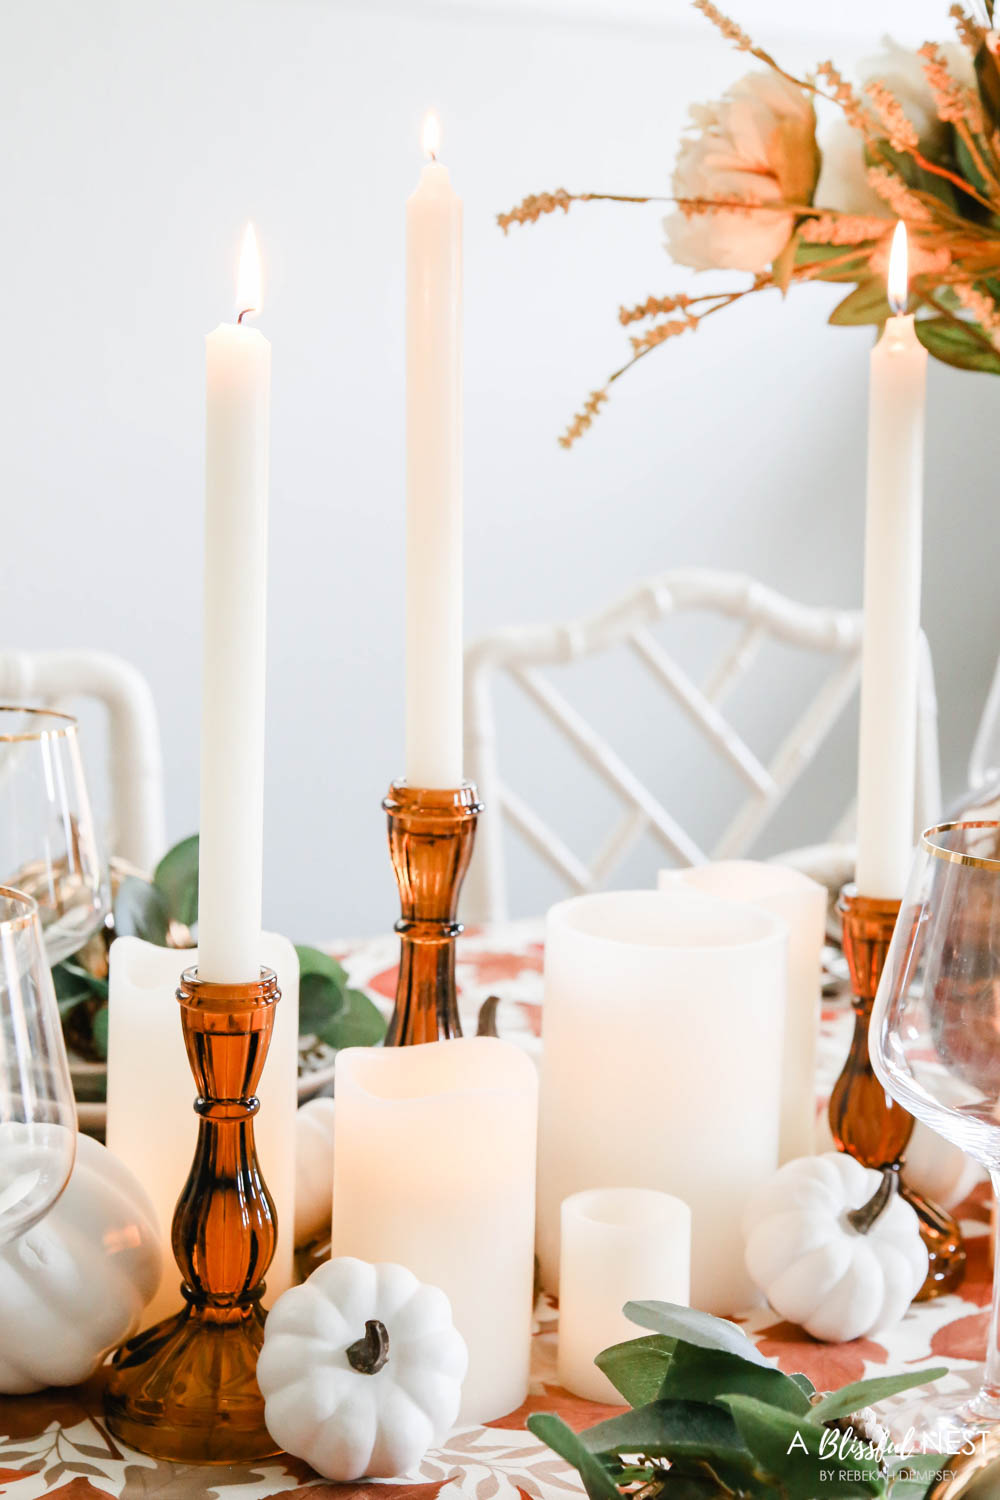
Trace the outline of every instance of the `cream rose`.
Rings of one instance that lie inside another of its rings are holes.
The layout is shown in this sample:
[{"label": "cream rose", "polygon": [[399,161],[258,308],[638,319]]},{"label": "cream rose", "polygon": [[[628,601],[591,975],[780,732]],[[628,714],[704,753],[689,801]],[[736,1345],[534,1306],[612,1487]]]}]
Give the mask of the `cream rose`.
[{"label": "cream rose", "polygon": [[[772,71],[752,72],[735,83],[721,101],[691,108],[692,126],[699,132],[682,141],[672,178],[676,197],[747,201],[748,209],[712,209],[686,214],[678,210],[664,220],[669,253],[676,262],[699,269],[727,268],[757,271],[769,266],[791,238],[795,215],[783,206],[811,204],[819,168],[815,113],[810,99],[801,89]],[[770,211],[766,204],[782,205]]]},{"label": "cream rose", "polygon": [[[938,118],[933,95],[917,53],[884,36],[881,52],[865,60],[860,69],[861,86],[876,80],[884,84],[897,99],[917,133],[922,153],[933,159],[946,147],[949,127]],[[862,134],[842,120],[837,120],[822,136],[822,165],[816,191],[817,204],[850,214],[892,216],[892,210],[873,190],[867,180],[867,167]],[[963,85],[974,86],[973,61],[965,49],[955,44],[944,44],[939,49],[953,78]]]}]

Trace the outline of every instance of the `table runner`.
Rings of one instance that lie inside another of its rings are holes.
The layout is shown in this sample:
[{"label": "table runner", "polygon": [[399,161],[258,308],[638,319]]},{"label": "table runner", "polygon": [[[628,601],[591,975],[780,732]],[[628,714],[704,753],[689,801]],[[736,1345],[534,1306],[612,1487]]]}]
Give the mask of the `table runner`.
[{"label": "table runner", "polygon": [[[110,1494],[124,1498],[256,1500],[280,1494],[314,1500],[363,1494],[378,1500],[456,1500],[460,1496],[484,1500],[553,1500],[582,1493],[576,1474],[524,1429],[531,1411],[556,1411],[575,1428],[590,1426],[617,1409],[584,1402],[560,1389],[556,1380],[556,1309],[546,1297],[537,1306],[530,1395],[522,1409],[486,1426],[460,1429],[404,1480],[337,1486],[318,1478],[308,1466],[287,1456],[255,1465],[200,1467],[159,1463],[116,1444],[104,1426],[101,1405],[102,1375],[78,1389],[0,1398],[0,1494],[7,1500],[88,1500]],[[974,1390],[986,1343],[990,1298],[988,1261],[988,1195],[985,1183],[960,1210],[969,1250],[969,1274],[959,1293],[915,1308],[888,1334],[843,1345],[821,1345],[764,1307],[737,1317],[765,1354],[787,1372],[803,1371],[822,1390],[868,1376],[946,1363],[951,1371],[937,1392]],[[468,931],[459,941],[457,966],[463,1027],[472,1033],[481,1003],[492,994],[500,995],[499,1033],[537,1055],[541,1045],[542,925],[533,921]],[[396,939],[389,938],[338,948],[352,980],[388,1012],[395,989]],[[824,1004],[819,1065],[820,1100],[828,1091],[846,1053],[852,1019],[846,994]],[[898,1440],[913,1429],[933,1446],[933,1424],[925,1394],[917,1392],[890,1402],[891,1424]]]}]

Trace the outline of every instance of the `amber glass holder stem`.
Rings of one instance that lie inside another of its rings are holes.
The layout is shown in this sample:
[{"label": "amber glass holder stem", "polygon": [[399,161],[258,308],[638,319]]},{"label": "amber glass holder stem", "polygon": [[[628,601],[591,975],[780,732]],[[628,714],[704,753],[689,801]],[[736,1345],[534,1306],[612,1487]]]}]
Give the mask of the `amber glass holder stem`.
[{"label": "amber glass holder stem", "polygon": [[463,929],[456,916],[460,891],[472,854],[476,824],[481,807],[475,787],[467,784],[457,789],[412,788],[405,783],[393,783],[382,804],[387,814],[390,854],[400,893],[401,916],[394,926],[401,939],[400,963],[394,1011],[387,1031],[386,1046],[411,1045],[461,1036],[455,977],[455,939]]},{"label": "amber glass holder stem", "polygon": [[105,1395],[108,1426],[123,1441],[149,1456],[191,1463],[236,1463],[260,1459],[279,1451],[267,1432],[255,1369],[264,1333],[263,1280],[276,1246],[276,1214],[256,1157],[253,1122],[260,1105],[255,1094],[269,1046],[279,991],[274,971],[262,970],[260,980],[237,985],[208,982],[191,969],[183,973],[177,993],[187,1054],[197,1088],[198,1138],[193,1163],[173,1216],[172,1247],[182,1278],[183,1309],[124,1344],[114,1358]]},{"label": "amber glass holder stem", "polygon": [[916,1300],[930,1300],[955,1289],[964,1277],[966,1256],[959,1226],[949,1213],[912,1190],[905,1182],[904,1154],[914,1127],[914,1117],[888,1095],[872,1069],[868,1038],[873,1005],[900,908],[900,901],[859,896],[851,885],[843,889],[838,906],[843,925],[843,949],[850,973],[855,1024],[849,1055],[831,1096],[828,1117],[836,1146],[870,1168],[882,1171],[891,1167],[898,1175],[900,1193],[916,1210],[929,1256],[929,1272]]}]

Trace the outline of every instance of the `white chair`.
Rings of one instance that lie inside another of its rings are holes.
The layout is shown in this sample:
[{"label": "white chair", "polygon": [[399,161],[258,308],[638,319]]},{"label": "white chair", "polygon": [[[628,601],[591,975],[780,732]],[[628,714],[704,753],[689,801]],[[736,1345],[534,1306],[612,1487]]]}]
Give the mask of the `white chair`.
[{"label": "white chair", "polygon": [[113,655],[86,650],[32,652],[11,650],[0,651],[0,703],[35,705],[71,709],[79,699],[97,700],[107,712],[111,819],[109,850],[141,869],[150,872],[166,848],[162,757],[157,710],[149,684],[136,667]]},{"label": "white chair", "polygon": [[[745,855],[766,827],[851,700],[860,680],[862,612],[799,605],[744,575],[697,569],[668,572],[641,584],[601,613],[561,625],[507,628],[471,644],[465,659],[466,768],[486,803],[462,909],[471,921],[498,921],[507,916],[503,829],[509,824],[561,878],[572,894],[603,888],[640,836],[651,834],[675,863],[686,864]],[[724,758],[748,790],[715,847],[705,850],[541,670],[625,646],[639,659],[656,684],[672,698],[704,738],[706,752]],[[502,777],[498,764],[495,684],[500,673],[511,679],[558,730],[569,746],[609,786],[624,806],[621,818],[593,860],[584,861]],[[724,715],[727,696],[749,671],[767,637],[830,658],[824,681],[799,718],[788,728],[768,763],[764,764]],[[701,685],[668,652],[650,627],[682,611],[708,611],[733,620],[739,629]],[[922,640],[915,828],[926,827],[939,816],[941,798],[933,670],[926,640]],[[853,815],[850,811],[833,835],[842,837]]]}]

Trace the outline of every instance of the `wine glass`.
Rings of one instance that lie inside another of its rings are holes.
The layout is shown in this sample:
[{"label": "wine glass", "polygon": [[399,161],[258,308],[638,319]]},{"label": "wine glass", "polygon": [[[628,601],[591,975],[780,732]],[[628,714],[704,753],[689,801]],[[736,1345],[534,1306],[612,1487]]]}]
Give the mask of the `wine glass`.
[{"label": "wine glass", "polygon": [[0,885],[0,1248],[42,1218],[63,1191],[72,1170],[76,1146],[76,1113],[58,1010],[36,902],[22,893]]},{"label": "wine glass", "polygon": [[[868,1043],[874,1070],[891,1096],[918,1118],[980,1162],[989,1172],[995,1194],[1000,1195],[1000,822],[948,823],[926,831],[918,847],[874,1006]],[[985,1374],[979,1394],[956,1410],[949,1430],[957,1442],[1000,1423],[1000,1258],[998,1254]]]},{"label": "wine glass", "polygon": [[0,706],[0,880],[36,899],[49,963],[54,964],[78,951],[103,923],[111,906],[108,873],[97,842],[79,747],[77,722],[72,716],[49,709]]}]

